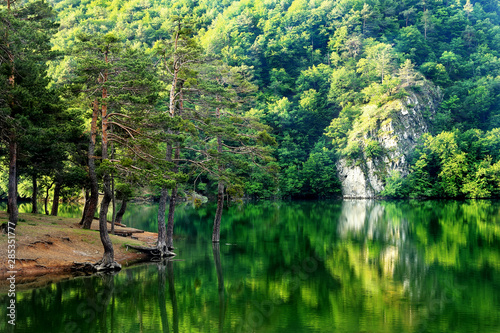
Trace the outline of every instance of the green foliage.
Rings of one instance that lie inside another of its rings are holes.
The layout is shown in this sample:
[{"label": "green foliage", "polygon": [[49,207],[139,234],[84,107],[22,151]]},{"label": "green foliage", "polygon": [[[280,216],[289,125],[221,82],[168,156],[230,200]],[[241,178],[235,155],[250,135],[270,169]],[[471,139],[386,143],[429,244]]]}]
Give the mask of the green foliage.
[{"label": "green foliage", "polygon": [[384,197],[394,198],[398,198],[407,197],[408,193],[405,188],[404,180],[401,176],[399,172],[392,170],[385,180],[385,185],[384,190],[379,194]]},{"label": "green foliage", "polygon": [[355,160],[361,157],[361,153],[362,151],[360,145],[358,141],[349,141],[346,146],[342,151],[342,155],[347,157],[347,158],[351,160]]},{"label": "green foliage", "polygon": [[[57,54],[51,51],[50,39],[57,31],[56,14],[45,1],[32,1],[13,5],[10,10],[0,5],[0,28],[1,32],[0,47],[0,114],[0,145],[9,142],[15,142],[17,146],[17,178],[24,177],[41,181],[48,190],[56,182],[61,186],[63,198],[72,195],[77,187],[81,188],[84,178],[82,174],[83,170],[79,166],[78,155],[83,138],[83,118],[68,107],[61,97],[62,91],[50,86],[50,81],[47,75],[47,61],[55,58]],[[24,193],[37,197],[30,183],[29,190]],[[8,163],[6,159],[2,159],[2,163]]]},{"label": "green foliage", "polygon": [[364,150],[365,156],[369,159],[373,159],[381,156],[383,152],[383,150],[378,141],[372,140],[366,140],[365,143]]},{"label": "green foliage", "polygon": [[120,200],[128,200],[133,197],[134,192],[134,188],[132,187],[130,183],[119,183],[115,185],[116,194],[116,198]]},{"label": "green foliage", "polygon": [[327,127],[325,135],[332,139],[332,144],[336,149],[340,150],[345,148],[347,144],[348,133],[352,128],[354,120],[358,117],[361,112],[359,109],[350,107],[343,108],[338,117],[332,120],[331,124]]},{"label": "green foliage", "polygon": [[445,66],[439,63],[431,62],[426,62],[420,67],[420,71],[429,79],[441,86],[448,86],[451,82],[451,81],[447,72]]},{"label": "green foliage", "polygon": [[[318,154],[316,147],[328,137],[332,142],[322,146],[337,155],[357,159],[364,153],[369,159],[383,154],[374,143],[361,141],[377,134],[369,132],[388,117],[390,103],[413,93],[422,93],[425,79],[440,87],[444,101],[432,121],[435,137],[443,131],[478,129],[489,131],[500,127],[500,36],[498,5],[491,1],[462,2],[368,1],[266,1],[206,1],[160,0],[142,1],[130,0],[110,1],[51,1],[58,12],[59,31],[52,39],[53,50],[67,53],[64,58],[55,58],[46,52],[50,49],[49,38],[55,27],[50,7],[40,2],[29,3],[21,13],[29,18],[29,29],[16,29],[21,33],[11,36],[18,53],[19,88],[12,92],[18,99],[28,101],[25,116],[14,118],[17,126],[24,128],[34,119],[50,109],[55,103],[40,103],[35,86],[44,87],[49,83],[43,67],[36,67],[50,59],[49,73],[54,87],[67,86],[66,97],[76,92],[96,92],[92,97],[101,98],[96,89],[99,78],[90,69],[105,69],[102,57],[96,57],[105,45],[112,46],[117,58],[126,59],[118,69],[144,73],[143,77],[126,77],[129,89],[110,83],[107,88],[116,90],[108,100],[110,105],[121,106],[114,110],[132,116],[126,128],[137,128],[151,139],[148,148],[144,137],[140,145],[145,154],[156,158],[164,152],[153,144],[157,140],[173,140],[187,148],[198,149],[200,134],[196,116],[214,109],[217,94],[224,109],[239,109],[248,117],[271,127],[246,137],[222,122],[206,117],[204,126],[213,126],[213,133],[226,135],[245,145],[278,145],[273,154],[281,173],[278,177],[280,195],[318,195],[301,177],[306,163],[309,169],[323,168],[322,174],[331,173],[330,163]],[[437,149],[441,143],[436,142],[422,148],[413,166],[425,152],[427,160],[422,160],[418,169],[424,173],[419,195],[439,193],[461,197],[463,166],[452,161],[466,161],[469,178],[466,195],[482,195],[478,188],[490,188],[477,179],[472,155],[461,147],[449,159],[441,159]],[[181,120],[164,115],[171,93],[170,73],[176,60],[190,62],[179,73],[179,89],[173,94],[185,93],[183,106],[186,113]],[[240,84],[224,80],[219,73],[206,71],[201,64],[214,58],[238,72]],[[154,168],[126,149],[118,149],[121,170],[130,170],[133,165],[150,173]],[[246,187],[257,196],[269,196],[269,177],[254,170],[254,184],[247,183]],[[2,128],[13,128],[9,112],[2,101]],[[0,60],[2,82],[7,82],[11,67],[8,61]],[[442,185],[439,190],[425,190],[426,176]],[[159,86],[150,90],[163,92],[143,95],[136,92],[152,83]],[[90,102],[78,95],[75,100],[76,109],[86,109]],[[82,49],[93,56],[81,57],[66,51]],[[233,125],[245,124],[240,116],[228,116]],[[183,153],[182,159],[202,158],[193,151]],[[174,32],[177,27],[182,38],[174,48]],[[231,158],[232,167],[246,164],[240,160]],[[498,153],[490,151],[493,165],[497,162]],[[154,74],[146,69],[154,63],[158,72]],[[146,108],[129,108],[128,103],[141,104]],[[488,172],[479,172],[478,179],[487,179]],[[206,151],[215,156],[213,141]],[[0,96],[10,96],[4,84]],[[161,84],[156,81],[155,74],[166,80]],[[2,9],[1,18],[9,17],[6,10]],[[115,128],[119,135],[128,130]],[[206,74],[214,80],[199,79]],[[102,43],[99,49],[95,42],[98,38]],[[195,91],[204,92],[193,98]],[[32,46],[21,49],[29,41]],[[161,163],[161,168],[172,166]]]},{"label": "green foliage", "polygon": [[325,147],[318,146],[309,156],[306,162],[303,164],[302,175],[304,182],[302,191],[306,193],[311,193],[319,197],[338,195],[340,194],[340,183],[337,177],[337,173],[336,168],[332,154]]},{"label": "green foliage", "polygon": [[[424,137],[424,141],[417,149],[415,159],[411,167],[411,172],[403,181],[403,190],[401,195],[407,193],[414,197],[424,196],[428,197],[469,198],[482,198],[500,195],[500,180],[498,170],[500,165],[496,148],[496,142],[500,139],[498,135],[499,131],[497,129],[486,133],[479,130],[471,130],[461,134],[457,132],[443,132],[433,137],[429,135]],[[388,180],[388,184],[397,181],[393,178]]]}]

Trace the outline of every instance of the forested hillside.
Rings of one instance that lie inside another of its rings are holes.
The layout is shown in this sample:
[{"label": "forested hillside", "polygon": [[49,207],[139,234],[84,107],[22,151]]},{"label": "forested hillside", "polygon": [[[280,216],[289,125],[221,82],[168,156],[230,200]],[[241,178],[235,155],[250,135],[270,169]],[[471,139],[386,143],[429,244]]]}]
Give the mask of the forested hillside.
[{"label": "forested hillside", "polygon": [[[66,110],[81,120],[82,136],[90,127],[93,97],[87,93],[90,87],[78,88],[93,63],[93,54],[82,55],[81,44],[95,36],[105,36],[130,53],[121,59],[139,59],[152,65],[151,74],[135,74],[152,77],[137,88],[148,93],[135,109],[127,111],[128,123],[119,127],[124,134],[149,133],[140,143],[134,142],[136,150],[123,150],[115,175],[123,185],[139,183],[136,169],[149,170],[150,181],[140,186],[155,184],[151,193],[158,198],[162,189],[180,186],[181,191],[194,190],[208,196],[215,195],[223,181],[231,196],[309,198],[342,195],[343,180],[338,175],[346,168],[359,167],[365,178],[377,176],[381,186],[373,195],[402,196],[487,197],[500,195],[500,131],[500,47],[499,2],[492,0],[378,0],[296,1],[284,0],[207,1],[127,0],[103,1],[49,0],[57,15],[58,31],[50,36],[54,51],[47,66],[51,91],[57,91]],[[396,162],[388,140],[399,135],[397,118],[402,109],[418,114],[423,129]],[[151,161],[132,163],[142,154],[159,156],[170,148],[175,160],[165,160],[163,167],[151,166]],[[72,143],[68,167],[85,158],[87,144]],[[233,139],[240,127],[230,128],[228,124],[246,123],[244,132],[252,143],[244,153],[239,149],[248,143]],[[178,56],[186,60],[179,72],[179,84],[171,80],[174,67],[169,67]],[[177,110],[184,110],[180,118],[167,119],[169,105],[180,93],[182,98],[175,100]],[[235,110],[224,124],[220,114],[205,114],[210,110]],[[175,32],[184,42],[183,50],[172,50]],[[75,172],[68,172],[67,190],[74,186]],[[57,176],[46,171],[43,178],[49,185]],[[160,152],[147,145],[158,139]],[[124,97],[120,107],[128,108],[131,100]],[[398,164],[401,159],[403,173],[389,164]],[[217,129],[211,132],[207,129],[218,121]],[[77,69],[83,60],[90,67]],[[183,148],[175,158],[175,146]],[[202,142],[211,144],[210,148],[202,148]],[[255,164],[248,161],[253,158],[261,159]],[[162,134],[160,128],[170,128]]]}]

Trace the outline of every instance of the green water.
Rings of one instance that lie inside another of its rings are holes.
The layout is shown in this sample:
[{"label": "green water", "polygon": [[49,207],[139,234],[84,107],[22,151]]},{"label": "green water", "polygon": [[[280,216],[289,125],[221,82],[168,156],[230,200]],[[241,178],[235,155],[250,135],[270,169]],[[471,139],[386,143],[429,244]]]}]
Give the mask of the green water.
[{"label": "green water", "polygon": [[[180,205],[175,230],[177,236],[175,243],[177,256],[173,262],[142,264],[125,269],[113,276],[98,276],[71,279],[42,288],[18,293],[16,332],[500,332],[500,203],[492,201],[394,202],[355,200],[349,201],[293,202],[268,202],[232,207],[224,212],[220,247],[213,247],[210,239],[214,207],[209,205],[195,210],[191,205]],[[157,207],[153,205],[133,205],[125,218],[126,225],[154,231]],[[9,332],[10,326],[3,319],[0,323],[0,332]],[[6,319],[6,308],[2,306],[0,315]],[[6,304],[7,297],[0,295],[0,304]]]}]

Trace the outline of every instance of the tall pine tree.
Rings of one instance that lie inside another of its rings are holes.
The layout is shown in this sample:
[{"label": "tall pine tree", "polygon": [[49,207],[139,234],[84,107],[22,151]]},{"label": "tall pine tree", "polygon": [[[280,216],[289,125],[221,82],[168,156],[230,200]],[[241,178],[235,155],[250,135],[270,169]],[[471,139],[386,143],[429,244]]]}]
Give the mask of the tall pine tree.
[{"label": "tall pine tree", "polygon": [[0,122],[1,126],[0,139],[8,145],[9,157],[8,207],[10,214],[9,219],[16,227],[18,220],[17,192],[18,164],[20,141],[25,132],[44,123],[44,118],[51,114],[56,112],[49,101],[53,98],[54,93],[47,88],[49,82],[46,76],[46,61],[51,57],[51,50],[50,39],[52,34],[56,32],[55,13],[49,5],[42,0],[14,6],[10,0],[0,8]]}]

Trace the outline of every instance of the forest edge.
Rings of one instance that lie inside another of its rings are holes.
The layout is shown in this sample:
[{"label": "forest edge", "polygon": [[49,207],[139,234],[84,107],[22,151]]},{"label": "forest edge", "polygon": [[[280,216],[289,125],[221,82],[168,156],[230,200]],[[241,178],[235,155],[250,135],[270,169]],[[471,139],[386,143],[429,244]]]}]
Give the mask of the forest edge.
[{"label": "forest edge", "polygon": [[[102,257],[103,248],[99,239],[98,220],[94,221],[90,230],[83,229],[79,226],[77,218],[67,218],[38,214],[20,213],[20,222],[16,229],[16,283],[21,289],[42,285],[55,280],[64,279],[75,275],[73,271],[78,263],[94,263]],[[136,247],[145,246],[149,247],[154,246],[158,234],[116,225],[115,230],[117,234],[121,232],[126,236],[110,235],[114,245],[116,261],[123,266],[127,266],[133,263],[147,259],[147,255],[131,249],[128,245]],[[8,241],[7,233],[0,233],[0,257],[5,258],[0,264],[0,294],[9,288],[6,279],[9,270],[7,261]],[[0,224],[6,223],[9,215],[4,211],[0,211]]]}]

